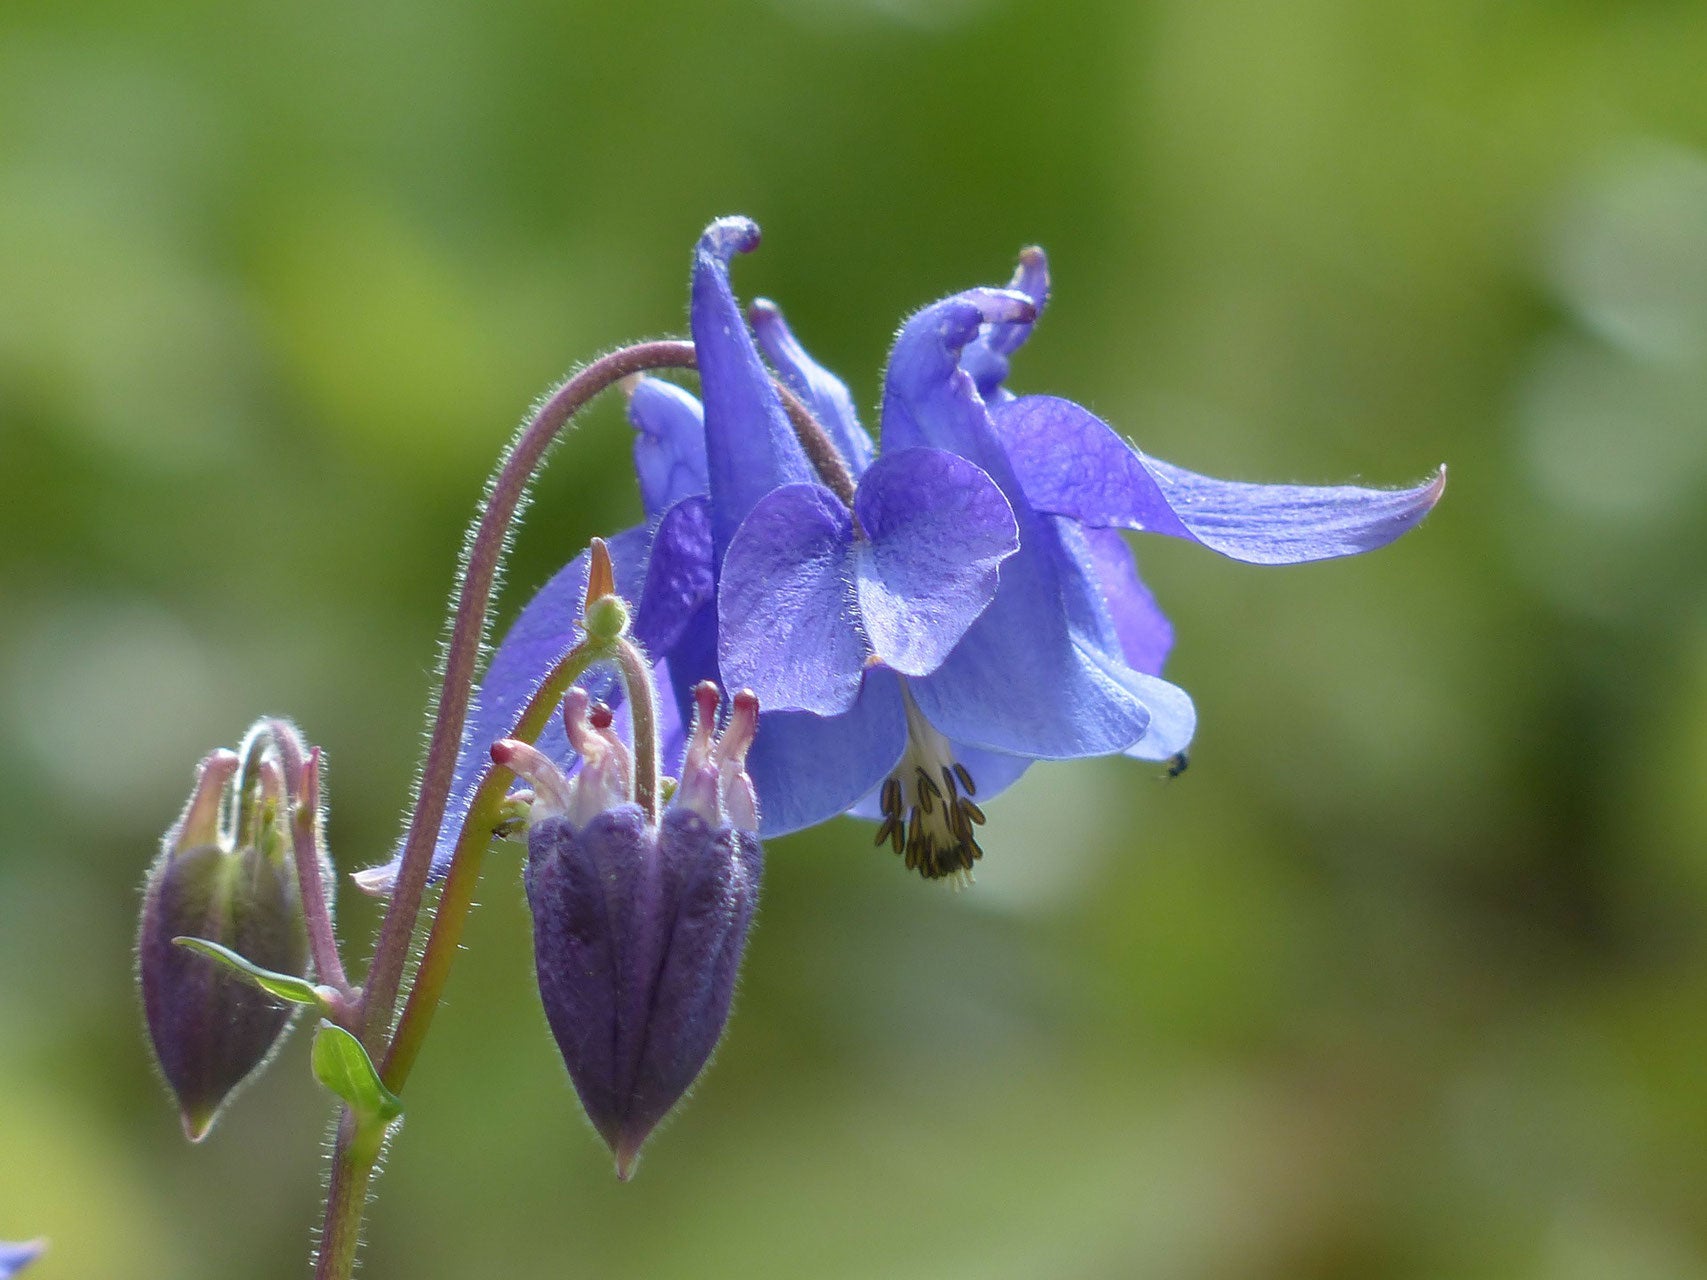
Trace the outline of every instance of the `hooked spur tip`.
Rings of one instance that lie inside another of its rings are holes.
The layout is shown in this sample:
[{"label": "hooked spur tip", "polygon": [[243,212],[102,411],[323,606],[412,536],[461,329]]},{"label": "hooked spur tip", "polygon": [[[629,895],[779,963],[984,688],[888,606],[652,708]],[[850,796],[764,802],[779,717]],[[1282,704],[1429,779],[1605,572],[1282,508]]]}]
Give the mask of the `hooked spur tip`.
[{"label": "hooked spur tip", "polygon": [[757,248],[760,242],[760,229],[757,223],[746,217],[737,215],[718,219],[708,226],[701,236],[700,249],[726,264],[735,253],[747,253]]}]

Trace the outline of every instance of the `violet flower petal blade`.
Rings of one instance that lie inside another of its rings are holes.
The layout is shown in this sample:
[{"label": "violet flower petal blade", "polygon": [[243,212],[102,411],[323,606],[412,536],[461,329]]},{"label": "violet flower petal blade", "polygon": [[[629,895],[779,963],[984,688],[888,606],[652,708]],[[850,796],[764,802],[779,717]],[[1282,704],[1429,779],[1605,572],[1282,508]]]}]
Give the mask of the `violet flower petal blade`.
[{"label": "violet flower petal blade", "polygon": [[695,251],[689,320],[696,349],[704,412],[713,542],[720,555],[742,520],[760,498],[780,485],[811,482],[815,478],[733,296],[727,272],[731,255],[758,247],[759,229],[751,220],[737,217],[717,220],[703,234]]},{"label": "violet flower petal blade", "polygon": [[969,376],[958,365],[960,351],[985,322],[1020,320],[1034,311],[1030,299],[996,290],[973,290],[928,307],[907,323],[895,345],[886,379],[883,427],[884,451],[924,444],[951,451],[983,468],[1007,498],[1020,532],[1020,550],[1002,563],[997,595],[936,672],[911,684],[919,708],[948,738],[986,749],[1039,758],[1070,758],[1123,750],[1141,738],[1150,719],[1144,705],[1083,652],[1068,627],[1056,560],[1063,555],[1055,529],[1029,503]]},{"label": "violet flower petal blade", "polygon": [[1147,674],[1159,675],[1172,640],[1172,628],[1137,575],[1132,557],[1119,529],[1091,529],[1065,517],[1048,517],[1063,555],[1057,561],[1070,626],[1112,658],[1122,660],[1126,666]]},{"label": "violet flower petal blade", "polygon": [[860,616],[878,658],[905,675],[921,676],[934,671],[996,595],[999,564],[1018,550],[1018,530],[1011,507],[995,483],[978,466],[940,449],[912,448],[885,452],[861,480],[855,499],[855,515],[866,537],[853,545]]},{"label": "violet flower petal blade", "polygon": [[1161,678],[1133,670],[1121,662],[1106,658],[1103,663],[1105,673],[1142,701],[1151,716],[1142,737],[1126,749],[1124,754],[1135,758],[1153,761],[1166,761],[1184,751],[1193,739],[1197,721],[1194,703],[1183,689]]},{"label": "violet flower petal blade", "polygon": [[653,532],[647,555],[644,585],[640,590],[633,625],[634,633],[650,654],[662,655],[674,647],[693,616],[716,597],[716,582],[711,540],[709,502],[702,493],[677,501],[664,513]]},{"label": "violet flower petal blade", "polygon": [[718,588],[719,664],[728,688],[751,688],[770,711],[806,711],[832,717],[848,710],[858,695],[865,661],[872,651],[860,620],[853,584],[853,528],[849,512],[828,489],[804,484],[777,488],[754,505],[729,545]]},{"label": "violet flower petal blade", "polygon": [[[1187,748],[1195,730],[1196,714],[1190,697],[1183,690],[1151,673],[1135,669],[1127,659],[1120,629],[1098,574],[1098,565],[1088,535],[1099,532],[1120,539],[1119,533],[1112,530],[1089,530],[1066,518],[1052,517],[1048,520],[1061,552],[1056,562],[1069,624],[1085,652],[1099,663],[1102,672],[1144,703],[1151,716],[1142,738],[1127,748],[1125,753],[1144,759],[1168,759]],[[1166,620],[1156,616],[1165,628]],[[1129,555],[1126,568],[1131,572]]]},{"label": "violet flower petal blade", "polygon": [[1445,483],[1444,467],[1433,479],[1410,489],[1384,490],[1347,486],[1321,487],[1230,482],[1199,475],[1146,456],[1083,407],[1055,397],[1033,396],[997,406],[992,417],[1030,499],[1038,509],[1100,527],[1123,527],[1191,540],[1231,558],[1253,564],[1288,564],[1352,555],[1386,545],[1416,525],[1439,499]]},{"label": "violet flower petal blade", "polygon": [[1160,675],[1175,638],[1172,625],[1139,575],[1132,551],[1118,529],[1082,528],[1094,575],[1106,601],[1119,647],[1128,667],[1149,675]]},{"label": "violet flower petal blade", "polygon": [[[447,864],[476,785],[490,763],[490,744],[510,734],[519,715],[548,671],[578,640],[577,625],[586,589],[588,555],[584,551],[551,578],[526,605],[505,634],[484,673],[468,718],[434,861],[435,875]],[[641,596],[648,538],[644,529],[626,530],[607,540],[618,590],[628,600]],[[561,739],[562,725],[554,718],[537,745],[555,760],[563,759],[552,733]],[[612,681],[608,673],[598,672],[582,683],[598,697],[608,697]],[[561,741],[561,752],[568,752],[566,739]]]},{"label": "violet flower petal blade", "polygon": [[815,361],[799,342],[774,303],[757,299],[748,312],[758,344],[786,385],[797,394],[828,433],[857,479],[871,463],[875,452],[871,438],[859,423],[851,395],[842,380]]},{"label": "violet flower petal blade", "polygon": [[1054,536],[1033,513],[1034,526],[1022,525],[1022,550],[1004,564],[997,597],[935,673],[910,683],[916,703],[933,725],[951,739],[989,750],[1042,758],[1072,758],[1121,751],[1141,738],[1150,722],[1149,710],[1122,682],[1111,678],[1089,644],[1078,641],[1066,627],[1059,584],[1042,540]]},{"label": "violet flower petal blade", "polygon": [[[431,865],[431,880],[438,881],[448,870],[455,845],[479,781],[490,763],[490,743],[511,734],[518,716],[548,671],[577,640],[577,625],[585,593],[588,557],[585,551],[551,577],[522,610],[504,636],[482,676],[464,729],[463,738]],[[642,597],[648,542],[647,530],[634,527],[607,540],[617,589],[628,600]],[[574,759],[559,718],[553,717],[535,745],[563,768]],[[597,669],[578,682],[597,698],[618,702],[620,684],[610,672]],[[370,891],[387,893],[400,865],[400,853],[386,863],[363,872],[361,883]]]},{"label": "violet flower petal blade", "polygon": [[748,759],[747,770],[760,801],[760,834],[767,839],[816,825],[846,811],[893,770],[906,748],[907,732],[898,676],[876,668],[868,673],[859,697],[847,713],[829,718],[794,712],[765,713]]},{"label": "violet flower petal blade", "polygon": [[628,418],[636,430],[632,451],[643,505],[648,520],[656,519],[667,507],[687,497],[709,491],[703,413],[699,400],[685,389],[655,377],[639,377],[632,383],[627,408]]}]

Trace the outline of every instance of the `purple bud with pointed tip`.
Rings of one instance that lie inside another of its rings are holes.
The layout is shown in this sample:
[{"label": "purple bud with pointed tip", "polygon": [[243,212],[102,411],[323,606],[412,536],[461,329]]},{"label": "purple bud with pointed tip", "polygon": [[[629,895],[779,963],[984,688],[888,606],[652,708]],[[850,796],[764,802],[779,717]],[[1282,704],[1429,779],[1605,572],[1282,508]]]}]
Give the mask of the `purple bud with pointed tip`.
[{"label": "purple bud with pointed tip", "polygon": [[631,758],[598,707],[589,715],[584,693],[573,691],[565,708],[570,738],[584,761],[572,782],[534,748],[507,739],[493,747],[494,758],[530,782],[535,792],[525,884],[533,919],[537,978],[547,1018],[588,1117],[615,1155],[619,1178],[630,1176],[642,1143],[698,1077],[721,1036],[757,898],[763,860],[753,793],[743,765],[757,720],[757,700],[745,693],[736,698],[721,735],[715,732],[719,695],[708,682],[696,690],[697,713],[676,795],[655,823],[633,799]]},{"label": "purple bud with pointed tip", "polygon": [[211,959],[173,944],[175,937],[195,937],[219,943],[265,969],[301,976],[309,971],[307,933],[289,834],[288,800],[277,752],[247,749],[261,729],[256,727],[242,756],[223,749],[202,760],[195,788],[182,816],[168,833],[146,879],[138,943],[138,974],[153,1054],[179,1105],[185,1134],[193,1142],[204,1138],[231,1092],[265,1063],[286,1029],[294,1009],[239,979]]}]

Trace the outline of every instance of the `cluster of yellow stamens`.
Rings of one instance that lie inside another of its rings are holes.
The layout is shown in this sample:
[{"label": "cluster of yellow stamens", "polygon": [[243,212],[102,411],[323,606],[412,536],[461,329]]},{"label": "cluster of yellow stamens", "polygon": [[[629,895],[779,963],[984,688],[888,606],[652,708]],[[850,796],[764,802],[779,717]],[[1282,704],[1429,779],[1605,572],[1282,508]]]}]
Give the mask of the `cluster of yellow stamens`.
[{"label": "cluster of yellow stamens", "polygon": [[973,830],[985,823],[985,815],[973,799],[977,788],[967,768],[953,758],[952,745],[920,714],[909,693],[904,695],[909,730],[907,749],[894,773],[884,781],[879,795],[883,819],[874,841],[878,846],[888,843],[896,854],[904,858],[906,867],[928,879],[953,878],[969,883],[973,864],[983,856]]}]

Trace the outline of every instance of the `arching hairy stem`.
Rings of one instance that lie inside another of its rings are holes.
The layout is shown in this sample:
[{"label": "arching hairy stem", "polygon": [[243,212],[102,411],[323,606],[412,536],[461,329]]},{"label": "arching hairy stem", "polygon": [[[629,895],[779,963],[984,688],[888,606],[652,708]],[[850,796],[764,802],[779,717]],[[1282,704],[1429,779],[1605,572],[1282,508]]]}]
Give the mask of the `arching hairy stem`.
[{"label": "arching hairy stem", "polygon": [[364,1038],[372,1055],[378,1057],[393,1018],[401,980],[446,805],[472,693],[475,670],[487,626],[496,571],[513,521],[532,477],[555,438],[576,413],[599,392],[632,374],[663,368],[691,368],[696,364],[693,344],[683,341],[660,341],[628,347],[598,359],[565,382],[522,427],[497,469],[469,541],[456,589],[453,620],[433,726],[400,866],[364,992]]},{"label": "arching hairy stem", "polygon": [[[628,347],[600,358],[570,379],[526,422],[500,463],[467,544],[467,554],[458,580],[452,627],[432,732],[400,865],[373,962],[363,991],[364,1039],[377,1056],[394,1015],[401,979],[445,809],[472,692],[475,669],[487,624],[496,572],[512,523],[529,484],[551,444],[576,413],[599,392],[631,375],[655,369],[696,367],[696,353],[690,341],[660,341]],[[826,431],[797,396],[779,382],[775,385],[801,446],[825,485],[851,507],[855,481]]]}]

